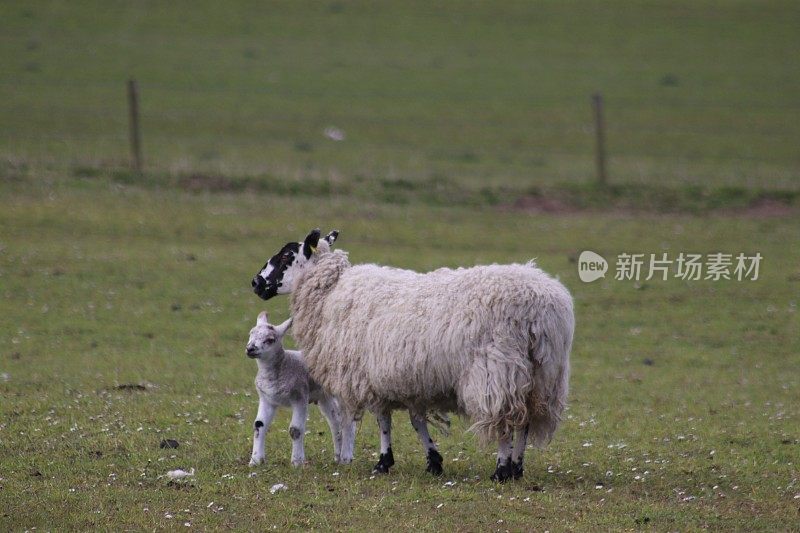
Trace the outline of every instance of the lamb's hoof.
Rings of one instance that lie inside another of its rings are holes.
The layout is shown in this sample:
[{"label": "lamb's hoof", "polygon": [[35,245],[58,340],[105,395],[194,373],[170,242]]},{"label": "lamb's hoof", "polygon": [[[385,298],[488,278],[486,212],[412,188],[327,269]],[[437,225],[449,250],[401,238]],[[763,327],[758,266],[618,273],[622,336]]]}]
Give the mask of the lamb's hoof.
[{"label": "lamb's hoof", "polygon": [[443,474],[443,457],[439,454],[437,450],[432,448],[428,450],[427,459],[427,466],[426,471],[430,473],[435,476],[439,476]]},{"label": "lamb's hoof", "polygon": [[377,473],[384,474],[388,473],[391,466],[395,464],[391,447],[390,446],[385,454],[380,454],[379,460],[373,469],[373,473]]},{"label": "lamb's hoof", "polygon": [[522,478],[524,472],[523,463],[521,459],[518,463],[514,462],[511,463],[511,466],[514,480],[518,480]]},{"label": "lamb's hoof", "polygon": [[502,464],[498,463],[495,473],[491,476],[491,480],[496,482],[503,483],[512,478],[513,478],[514,474],[511,459],[509,458]]},{"label": "lamb's hoof", "polygon": [[304,466],[308,463],[307,462],[304,458],[300,458],[296,459],[291,459],[291,463],[293,467],[299,467]]},{"label": "lamb's hoof", "polygon": [[337,463],[342,464],[349,464],[353,461],[353,456],[346,456],[342,455],[340,459],[337,460]]},{"label": "lamb's hoof", "polygon": [[249,464],[250,467],[254,467],[259,465],[265,462],[265,458],[263,457],[251,457]]}]

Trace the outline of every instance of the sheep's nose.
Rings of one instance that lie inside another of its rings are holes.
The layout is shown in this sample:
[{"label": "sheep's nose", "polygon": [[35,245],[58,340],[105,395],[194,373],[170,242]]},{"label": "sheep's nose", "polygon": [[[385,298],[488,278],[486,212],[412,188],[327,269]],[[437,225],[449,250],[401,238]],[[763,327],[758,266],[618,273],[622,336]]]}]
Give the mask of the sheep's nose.
[{"label": "sheep's nose", "polygon": [[248,357],[253,358],[257,357],[257,351],[255,347],[255,346],[248,345],[246,349],[246,353]]},{"label": "sheep's nose", "polygon": [[274,285],[269,281],[265,279],[259,275],[257,275],[252,279],[253,292],[261,298],[267,300],[275,294]]}]

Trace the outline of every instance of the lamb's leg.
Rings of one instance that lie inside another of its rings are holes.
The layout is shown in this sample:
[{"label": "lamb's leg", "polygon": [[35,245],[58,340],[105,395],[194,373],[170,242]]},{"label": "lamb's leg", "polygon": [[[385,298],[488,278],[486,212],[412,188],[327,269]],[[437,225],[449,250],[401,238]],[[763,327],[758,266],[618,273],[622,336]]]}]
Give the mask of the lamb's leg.
[{"label": "lamb's leg", "polygon": [[337,401],[333,397],[326,395],[322,395],[318,402],[318,408],[325,418],[329,426],[332,435],[334,451],[334,459],[336,463],[340,463],[341,457],[342,436],[341,415]]},{"label": "lamb's leg", "polygon": [[275,415],[276,411],[276,407],[270,404],[260,397],[258,410],[256,419],[254,423],[254,431],[253,446],[250,463],[250,466],[254,466],[265,461],[265,457],[264,449],[265,447],[265,437]]},{"label": "lamb's leg", "polygon": [[373,469],[373,473],[388,473],[390,467],[394,465],[393,455],[391,445],[391,411],[385,411],[377,414],[377,419],[381,434],[380,437],[380,456],[378,462]]},{"label": "lamb's leg", "polygon": [[514,479],[516,480],[523,477],[523,460],[529,432],[529,426],[526,425],[523,429],[517,429],[515,436],[512,453],[512,461],[511,465]]},{"label": "lamb's leg", "polygon": [[293,412],[289,430],[289,434],[292,440],[292,452],[291,459],[292,465],[297,466],[303,465],[305,461],[304,450],[304,438],[308,404],[307,397],[292,403]]},{"label": "lamb's leg", "polygon": [[491,480],[502,483],[513,477],[512,462],[511,456],[512,452],[512,435],[510,431],[507,431],[500,437],[497,458],[497,465],[495,473],[491,476]]},{"label": "lamb's leg", "polygon": [[340,464],[348,464],[352,462],[354,454],[354,445],[356,429],[356,424],[355,420],[356,414],[347,409],[344,409],[340,403],[341,417],[341,451]]},{"label": "lamb's leg", "polygon": [[424,413],[409,411],[411,423],[417,434],[421,443],[426,450],[427,464],[426,471],[434,475],[441,475],[443,471],[442,465],[443,459],[438,450],[428,431],[427,421]]}]

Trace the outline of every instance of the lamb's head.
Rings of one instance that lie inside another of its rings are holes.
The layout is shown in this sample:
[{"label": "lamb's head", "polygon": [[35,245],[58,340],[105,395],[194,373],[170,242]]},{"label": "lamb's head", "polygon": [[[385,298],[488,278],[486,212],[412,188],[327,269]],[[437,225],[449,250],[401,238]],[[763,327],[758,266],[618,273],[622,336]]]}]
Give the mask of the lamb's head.
[{"label": "lamb's head", "polygon": [[247,346],[246,351],[247,356],[251,358],[268,359],[272,356],[280,352],[283,348],[282,339],[292,322],[291,317],[280,325],[274,326],[269,323],[266,311],[262,311],[258,316],[256,326],[251,329]]},{"label": "lamb's head", "polygon": [[252,280],[252,286],[255,293],[263,299],[267,300],[278,294],[287,294],[292,292],[296,280],[304,270],[316,263],[321,251],[320,240],[326,243],[323,247],[328,251],[338,237],[339,232],[334,230],[322,239],[320,229],[315,229],[308,234],[303,242],[291,242],[284,245],[278,253],[272,256]]}]

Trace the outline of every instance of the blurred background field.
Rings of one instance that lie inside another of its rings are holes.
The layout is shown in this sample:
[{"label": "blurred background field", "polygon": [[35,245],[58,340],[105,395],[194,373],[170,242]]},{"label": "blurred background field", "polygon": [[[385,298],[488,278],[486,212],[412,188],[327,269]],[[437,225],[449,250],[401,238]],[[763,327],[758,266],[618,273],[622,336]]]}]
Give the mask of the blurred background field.
[{"label": "blurred background field", "polygon": [[[586,2],[201,2],[0,2],[0,530],[174,529],[459,530],[792,530],[800,514],[800,321],[797,310],[800,281],[800,8],[794,1]],[[262,308],[276,320],[288,315],[288,298],[259,301],[248,282],[270,254],[314,227],[342,230],[339,244],[356,261],[420,270],[535,259],[575,296],[577,325],[568,416],[549,448],[527,454],[525,480],[500,486],[489,481],[495,450],[480,448],[456,418],[451,436],[436,435],[445,459],[445,478],[430,478],[405,414],[395,414],[395,467],[388,477],[371,477],[378,432],[370,415],[360,425],[354,464],[333,466],[323,421],[312,408],[305,469],[289,467],[288,413],[280,414],[267,438],[268,465],[249,470],[255,365],[243,355],[247,333]],[[578,280],[576,257],[590,249],[612,261],[619,253],[762,253],[758,281],[615,281],[612,274],[589,285]],[[596,184],[591,95],[599,90],[605,97],[609,184]],[[131,77],[139,82],[144,172],[131,171],[126,84]],[[187,483],[169,483],[162,475],[174,468],[197,469]],[[180,441],[178,449],[160,449],[165,437]],[[273,483],[286,483],[288,491],[269,494]]]},{"label": "blurred background field", "polygon": [[[557,2],[455,2],[331,2],[96,2],[5,2],[0,8],[0,121],[0,153],[15,165],[82,172],[129,165],[125,81],[134,77],[140,84],[143,140],[146,168],[155,173],[275,177],[298,182],[310,177],[337,186],[370,182],[446,184],[452,181],[471,189],[502,185],[517,190],[537,185],[584,182],[594,177],[594,142],[590,95],[597,90],[605,94],[610,176],[617,183],[760,187],[798,190],[800,167],[800,8],[793,1]],[[330,127],[344,133],[344,141],[331,140],[323,133]]]}]

